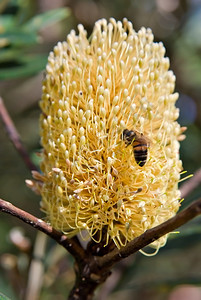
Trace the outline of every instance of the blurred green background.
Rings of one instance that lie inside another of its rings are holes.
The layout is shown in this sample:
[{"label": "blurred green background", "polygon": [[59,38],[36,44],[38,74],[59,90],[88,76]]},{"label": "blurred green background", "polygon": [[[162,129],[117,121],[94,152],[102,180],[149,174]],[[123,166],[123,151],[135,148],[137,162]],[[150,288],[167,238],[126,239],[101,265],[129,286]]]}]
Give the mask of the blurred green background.
[{"label": "blurred green background", "polygon": [[[61,0],[57,1],[45,0],[0,0],[0,93],[10,114],[33,161],[38,164],[38,159],[35,153],[40,149],[38,127],[39,110],[38,103],[41,93],[41,83],[48,53],[59,40],[63,41],[71,29],[76,29],[77,24],[82,23],[90,34],[96,20],[103,17],[107,18],[112,17],[121,20],[125,17],[131,20],[136,31],[142,26],[152,28],[156,41],[162,41],[167,49],[166,55],[170,57],[171,67],[177,77],[176,90],[181,94],[177,104],[181,112],[179,121],[183,126],[188,126],[187,137],[181,144],[181,157],[184,167],[188,174],[194,173],[201,165],[201,8],[201,1],[197,0],[117,0],[113,1],[103,0]],[[197,218],[181,228],[180,233],[171,235],[166,246],[154,257],[146,257],[139,253],[130,257],[115,268],[113,274],[96,295],[97,300],[143,299],[150,300],[201,299],[201,293],[199,287],[201,283],[201,218]],[[37,231],[12,217],[1,213],[0,218],[0,292],[13,299],[23,299],[23,294],[27,285],[27,281],[32,254]],[[40,198],[32,193],[25,185],[25,179],[32,177],[8,138],[1,123],[0,132],[0,197],[37,216],[42,217],[39,207]],[[63,249],[48,238],[43,260],[44,274],[39,299],[43,300],[50,299],[64,300],[72,286],[74,278],[73,261]],[[201,195],[201,186],[183,201],[183,208]],[[188,299],[178,295],[179,292],[186,295],[190,292]],[[195,293],[199,293],[199,298],[195,298]]]}]

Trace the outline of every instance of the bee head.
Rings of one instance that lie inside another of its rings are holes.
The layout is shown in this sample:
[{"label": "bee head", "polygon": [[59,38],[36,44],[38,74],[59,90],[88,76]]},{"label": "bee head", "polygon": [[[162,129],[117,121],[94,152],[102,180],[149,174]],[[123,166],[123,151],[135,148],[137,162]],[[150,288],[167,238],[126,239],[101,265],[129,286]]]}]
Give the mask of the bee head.
[{"label": "bee head", "polygon": [[128,137],[130,132],[128,129],[124,129],[121,135],[121,139],[123,140],[127,139],[125,138]]},{"label": "bee head", "polygon": [[131,131],[127,129],[124,129],[122,133],[121,138],[124,142],[125,141],[126,144],[129,145],[132,143],[136,136],[136,133],[135,132],[131,130]]}]

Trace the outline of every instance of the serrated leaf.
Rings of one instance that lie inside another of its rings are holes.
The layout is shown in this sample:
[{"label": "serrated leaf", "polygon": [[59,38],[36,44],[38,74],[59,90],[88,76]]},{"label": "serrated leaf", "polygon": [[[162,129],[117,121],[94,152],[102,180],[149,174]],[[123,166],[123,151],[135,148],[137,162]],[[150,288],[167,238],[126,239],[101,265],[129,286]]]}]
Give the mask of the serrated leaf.
[{"label": "serrated leaf", "polygon": [[70,14],[70,10],[67,8],[60,8],[52,10],[51,10],[33,17],[23,25],[23,29],[29,32],[37,31],[42,28],[49,25],[57,22],[62,20],[63,19],[67,18]]}]

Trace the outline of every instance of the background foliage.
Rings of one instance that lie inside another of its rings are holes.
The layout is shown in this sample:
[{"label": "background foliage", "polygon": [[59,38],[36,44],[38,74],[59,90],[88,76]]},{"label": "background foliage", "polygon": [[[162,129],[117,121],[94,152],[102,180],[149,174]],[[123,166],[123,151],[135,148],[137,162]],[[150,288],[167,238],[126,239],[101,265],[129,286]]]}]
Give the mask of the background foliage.
[{"label": "background foliage", "polygon": [[[188,175],[192,173],[201,166],[201,71],[201,0],[116,0],[112,1],[104,0],[63,0],[55,1],[0,0],[0,93],[34,162],[38,164],[38,159],[35,153],[40,149],[38,127],[39,110],[38,103],[41,93],[41,83],[48,53],[59,40],[64,40],[71,29],[76,29],[77,24],[82,23],[90,34],[94,23],[97,19],[113,17],[120,20],[126,17],[132,21],[136,30],[143,26],[152,28],[156,41],[163,41],[171,62],[171,68],[176,75],[177,81],[176,90],[181,94],[177,104],[181,111],[180,123],[188,127],[186,140],[181,143],[181,158]],[[111,277],[97,296],[97,300],[106,299],[141,299],[148,300],[173,299],[175,291],[179,286],[186,284],[195,287],[199,286],[201,279],[200,271],[201,267],[201,219],[198,218],[180,229],[180,234],[171,234],[167,244],[155,257],[146,257],[140,254],[130,257],[116,267]],[[24,292],[36,233],[33,229],[8,215],[1,214],[0,223],[0,291],[12,299],[21,299]],[[1,125],[0,136],[0,185],[1,197],[37,216],[44,217],[39,210],[39,198],[26,188],[24,180],[31,177],[30,173],[12,146]],[[48,240],[43,261],[45,268],[40,300],[53,299],[61,300],[66,299],[67,292],[72,287],[74,276],[71,257],[52,241]],[[197,188],[190,196],[185,199],[182,206],[186,207],[191,201],[200,197],[201,188]]]}]

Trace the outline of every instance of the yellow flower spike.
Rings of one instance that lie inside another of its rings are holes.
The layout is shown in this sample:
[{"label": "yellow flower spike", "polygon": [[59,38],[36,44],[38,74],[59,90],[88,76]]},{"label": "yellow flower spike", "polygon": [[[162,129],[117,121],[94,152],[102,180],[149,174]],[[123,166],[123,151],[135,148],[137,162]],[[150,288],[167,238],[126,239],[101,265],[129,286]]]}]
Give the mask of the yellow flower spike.
[{"label": "yellow flower spike", "polygon": [[[87,41],[87,34],[82,25],[78,26],[78,36],[73,30],[67,37],[67,41],[58,43],[49,55],[41,102],[40,132],[43,149],[41,168],[42,172],[40,190],[42,197],[41,209],[45,212],[52,226],[70,236],[74,235],[86,229],[93,240],[100,242],[102,238],[108,243],[111,238],[117,247],[121,247],[148,229],[161,223],[174,216],[180,205],[180,194],[178,186],[182,164],[179,158],[179,140],[184,139],[183,130],[177,122],[179,110],[174,106],[179,94],[173,92],[175,84],[175,75],[169,70],[169,59],[164,57],[165,49],[162,43],[154,43],[151,30],[143,28],[135,32],[131,23],[126,19],[117,22],[112,18],[108,24],[105,18],[96,22],[91,36]],[[124,140],[123,133],[126,128],[130,134],[137,133],[138,138]],[[165,244],[167,236],[154,242],[151,246],[159,248]],[[137,154],[144,160],[142,164],[136,161]],[[145,138],[144,145],[139,140],[139,136]]]}]

